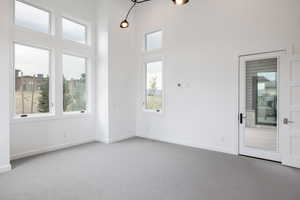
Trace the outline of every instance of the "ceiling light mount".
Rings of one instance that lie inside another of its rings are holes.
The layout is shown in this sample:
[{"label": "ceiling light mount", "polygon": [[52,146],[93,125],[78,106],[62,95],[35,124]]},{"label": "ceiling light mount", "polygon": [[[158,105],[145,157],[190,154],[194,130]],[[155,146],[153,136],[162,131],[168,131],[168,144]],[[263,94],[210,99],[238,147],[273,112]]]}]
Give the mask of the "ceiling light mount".
[{"label": "ceiling light mount", "polygon": [[143,3],[148,1],[152,1],[150,0],[130,0],[134,3]]},{"label": "ceiling light mount", "polygon": [[[131,12],[136,5],[139,4],[151,1],[152,0],[130,0],[133,4],[130,8],[126,15],[125,19],[120,23],[120,28],[128,28],[129,26],[128,18]],[[189,0],[172,0],[172,2],[176,5],[183,5],[189,2]]]}]

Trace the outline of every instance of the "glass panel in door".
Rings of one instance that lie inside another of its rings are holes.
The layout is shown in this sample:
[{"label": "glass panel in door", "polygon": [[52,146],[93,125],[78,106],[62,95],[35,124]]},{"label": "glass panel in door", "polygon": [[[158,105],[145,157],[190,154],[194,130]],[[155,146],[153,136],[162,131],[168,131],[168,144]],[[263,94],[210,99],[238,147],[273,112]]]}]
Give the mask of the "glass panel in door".
[{"label": "glass panel in door", "polygon": [[246,61],[246,121],[245,136],[244,140],[245,146],[274,152],[278,150],[277,110],[277,90],[277,58],[272,58],[270,59],[254,60],[250,61]]}]

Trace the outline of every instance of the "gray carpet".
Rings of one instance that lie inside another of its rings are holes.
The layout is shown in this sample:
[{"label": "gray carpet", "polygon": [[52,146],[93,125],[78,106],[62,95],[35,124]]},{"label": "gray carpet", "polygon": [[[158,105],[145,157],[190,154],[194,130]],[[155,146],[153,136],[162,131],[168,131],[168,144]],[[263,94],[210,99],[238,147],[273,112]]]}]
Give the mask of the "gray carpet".
[{"label": "gray carpet", "polygon": [[276,163],[248,158],[229,155],[170,144],[137,138],[133,138],[119,143],[108,145],[93,143],[55,152],[19,160],[13,162],[14,171],[4,174],[0,174],[0,200],[300,200],[300,170],[282,166]]}]

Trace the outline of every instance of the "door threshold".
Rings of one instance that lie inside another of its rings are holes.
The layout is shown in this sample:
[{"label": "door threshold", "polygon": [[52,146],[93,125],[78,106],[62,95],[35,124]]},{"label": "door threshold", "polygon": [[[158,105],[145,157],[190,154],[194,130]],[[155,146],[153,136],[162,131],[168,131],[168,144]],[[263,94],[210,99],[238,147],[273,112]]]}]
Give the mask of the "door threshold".
[{"label": "door threshold", "polygon": [[253,159],[265,161],[276,163],[281,164],[282,166],[282,162],[278,161],[276,161],[268,159],[260,158],[252,156],[244,155],[240,154],[237,156],[241,157],[252,158]]}]

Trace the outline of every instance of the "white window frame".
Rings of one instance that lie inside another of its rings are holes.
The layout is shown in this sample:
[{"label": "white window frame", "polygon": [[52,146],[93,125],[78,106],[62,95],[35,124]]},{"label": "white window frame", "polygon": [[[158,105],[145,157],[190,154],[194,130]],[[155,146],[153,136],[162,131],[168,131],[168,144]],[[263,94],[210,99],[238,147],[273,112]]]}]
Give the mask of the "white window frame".
[{"label": "white window frame", "polygon": [[[74,19],[74,18],[69,16],[63,15],[61,18],[61,31],[62,29],[61,34],[62,34],[61,36],[64,41],[67,41],[82,45],[89,45],[89,33],[90,29],[88,23],[82,22],[82,20]],[[83,43],[78,42],[74,40],[69,39],[64,37],[64,33],[63,22],[64,19],[72,22],[79,25],[83,26],[85,29],[85,42]]]},{"label": "white window frame", "polygon": [[[163,57],[155,57],[157,58],[147,59],[145,60],[143,64],[143,101],[143,111],[149,113],[163,114],[165,111],[165,94],[164,77],[164,61]],[[160,110],[159,111],[155,110],[151,110],[146,108],[147,102],[147,68],[149,63],[153,63],[156,62],[161,62],[162,64],[162,72],[161,70],[162,75],[161,79],[162,79],[162,100],[162,106]]]},{"label": "white window frame", "polygon": [[[12,55],[13,68],[12,66],[13,76],[13,95],[12,99],[13,105],[12,110],[13,118],[16,119],[34,118],[45,117],[55,116],[55,98],[54,94],[55,88],[55,79],[53,71],[54,71],[54,64],[53,66],[54,57],[53,59],[54,51],[55,50],[48,48],[34,45],[27,43],[15,41],[13,43],[12,51],[13,51]],[[15,45],[20,45],[32,48],[34,48],[48,51],[49,53],[49,112],[47,113],[43,113],[23,114],[17,114],[16,111],[16,102],[15,97],[16,99],[15,88],[15,60]]]},{"label": "white window frame", "polygon": [[[53,12],[40,6],[35,5],[24,0],[14,0],[13,7],[13,20],[14,26],[20,29],[22,29],[33,32],[42,34],[53,35],[54,33],[53,27],[54,27],[53,23],[51,22],[55,21],[51,18],[53,18],[52,12],[53,14]],[[27,27],[20,26],[16,24],[16,1],[17,1],[32,7],[43,11],[48,13],[49,15],[49,20],[48,22],[49,28],[47,33],[38,31]]]},{"label": "white window frame", "polygon": [[[64,99],[63,92],[63,82],[61,83],[62,91],[62,108],[63,115],[68,116],[76,114],[75,115],[81,114],[79,115],[85,115],[90,113],[90,106],[89,106],[91,102],[90,101],[90,64],[89,65],[90,58],[88,57],[65,51],[63,52],[62,53],[62,62],[63,60],[63,57],[64,55],[69,56],[80,58],[85,60],[85,64],[86,80],[86,108],[84,112],[82,111],[77,111],[65,112],[63,109],[63,97]],[[63,75],[64,77],[63,70],[63,62],[62,63],[62,82],[63,80]]]},{"label": "white window frame", "polygon": [[[29,28],[19,26],[15,24],[15,0],[13,0],[10,5],[13,11],[10,17],[12,33],[12,36],[10,42],[10,61],[11,65],[10,70],[10,121],[11,124],[27,123],[38,121],[44,121],[74,118],[90,118],[94,114],[93,105],[95,95],[93,82],[95,81],[94,76],[92,76],[95,69],[94,65],[95,63],[94,52],[96,47],[94,44],[94,34],[92,31],[94,27],[93,23],[91,22],[72,17],[66,13],[56,8],[47,7],[47,9],[43,9],[40,5],[44,5],[42,3],[38,3],[38,5],[34,5],[26,0],[18,0],[18,1],[29,5],[48,12],[49,14],[49,34],[33,30]],[[49,68],[49,108],[52,113],[39,114],[35,114],[25,117],[19,117],[15,112],[15,92],[14,49],[14,45],[15,43],[35,48],[49,50],[51,54],[50,53],[51,68]],[[63,75],[62,56],[64,54],[84,58],[86,61],[86,71],[87,75],[86,86],[87,97],[86,98],[86,112],[84,113],[79,112],[65,113],[63,111],[63,88],[62,79]],[[74,22],[85,26],[86,42],[85,44],[80,43],[69,40],[64,40],[62,36],[62,19],[63,17]]]},{"label": "white window frame", "polygon": [[[144,45],[143,43],[144,46],[143,49],[145,54],[149,53],[158,52],[162,50],[163,48],[163,43],[164,33],[162,29],[159,29],[149,32],[144,33],[144,38],[143,36],[144,43],[143,41]],[[161,47],[156,49],[148,50],[147,47],[147,36],[158,32],[161,32]]]},{"label": "white window frame", "polygon": [[[164,81],[165,75],[165,60],[163,56],[164,40],[164,32],[162,28],[158,28],[151,31],[143,32],[142,40],[142,48],[143,54],[142,52],[143,62],[142,77],[143,83],[142,90],[142,99],[143,103],[142,104],[143,106],[142,110],[146,113],[151,113],[155,114],[162,115],[165,113],[165,104],[166,106],[165,100],[166,102],[165,94],[166,90]],[[147,64],[153,62],[162,62],[162,107],[160,111],[158,113],[156,110],[152,110],[146,109],[147,97],[146,98],[147,84]],[[157,32],[161,32],[161,48],[154,49],[150,50],[147,50],[147,36],[150,34],[156,33]]]}]

